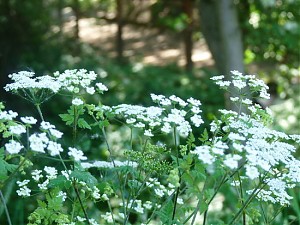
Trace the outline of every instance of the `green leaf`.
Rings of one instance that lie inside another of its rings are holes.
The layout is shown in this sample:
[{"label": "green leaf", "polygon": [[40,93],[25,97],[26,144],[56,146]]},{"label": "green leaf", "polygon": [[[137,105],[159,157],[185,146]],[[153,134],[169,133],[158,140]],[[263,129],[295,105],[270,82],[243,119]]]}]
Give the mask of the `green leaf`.
[{"label": "green leaf", "polygon": [[61,197],[52,196],[54,197],[46,199],[48,200],[48,208],[51,210],[57,211],[61,209],[62,208],[62,204],[63,202]]},{"label": "green leaf", "polygon": [[170,220],[171,217],[172,219],[173,207],[173,203],[170,199],[162,208],[162,209],[155,213],[159,216],[162,223],[163,224],[172,224]]},{"label": "green leaf", "polygon": [[91,127],[83,118],[79,118],[81,119],[78,119],[78,127],[85,129],[91,129]]},{"label": "green leaf", "polygon": [[12,172],[16,170],[18,167],[18,165],[12,164],[7,163],[5,160],[1,159],[0,160],[0,180],[3,180],[7,178],[7,176],[8,172]]},{"label": "green leaf", "polygon": [[108,120],[104,120],[99,122],[99,127],[101,128],[109,126],[109,121]]},{"label": "green leaf", "polygon": [[54,179],[50,180],[48,185],[46,186],[49,188],[55,188],[57,187],[61,189],[65,187],[65,188],[69,188],[71,185],[71,181],[67,180],[65,176],[61,175],[58,176]]},{"label": "green leaf", "polygon": [[73,171],[70,175],[71,178],[75,178],[79,181],[81,181],[85,182],[88,186],[92,188],[93,187],[97,184],[97,179],[88,172],[78,171]]},{"label": "green leaf", "polygon": [[204,142],[208,140],[209,138],[208,133],[206,128],[205,127],[203,134],[200,135],[202,136],[198,139],[203,142]]},{"label": "green leaf", "polygon": [[59,115],[64,122],[66,122],[66,125],[72,125],[74,122],[74,117],[72,115],[68,114],[59,114]]},{"label": "green leaf", "polygon": [[5,164],[7,162],[2,159],[0,159],[0,181],[5,180],[7,177],[7,170]]}]

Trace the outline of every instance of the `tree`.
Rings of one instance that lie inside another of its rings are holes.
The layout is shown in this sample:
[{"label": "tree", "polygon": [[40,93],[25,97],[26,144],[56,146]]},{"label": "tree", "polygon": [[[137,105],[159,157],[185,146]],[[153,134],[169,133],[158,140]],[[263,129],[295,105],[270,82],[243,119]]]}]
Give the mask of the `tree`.
[{"label": "tree", "polygon": [[[227,79],[231,80],[230,73],[231,70],[237,70],[244,73],[243,54],[243,48],[241,32],[238,19],[236,6],[233,0],[199,0],[199,9],[200,25],[204,36],[215,61],[216,66],[220,73],[224,74]],[[233,93],[231,94],[234,96],[237,94]],[[227,105],[231,108],[234,107]]]},{"label": "tree", "polygon": [[124,10],[123,3],[124,5],[123,0],[117,0],[116,16],[117,22],[117,29],[116,42],[117,58],[118,62],[122,63],[124,61],[124,57],[123,53],[124,49],[123,30],[124,26],[123,11]]}]

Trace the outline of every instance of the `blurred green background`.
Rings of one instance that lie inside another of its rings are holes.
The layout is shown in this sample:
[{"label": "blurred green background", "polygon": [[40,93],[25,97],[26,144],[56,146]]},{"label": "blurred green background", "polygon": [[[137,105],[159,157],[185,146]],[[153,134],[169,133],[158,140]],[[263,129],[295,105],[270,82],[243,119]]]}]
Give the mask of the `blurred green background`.
[{"label": "blurred green background", "polygon": [[[4,91],[3,86],[9,82],[8,74],[22,70],[33,71],[40,75],[68,69],[83,68],[96,71],[104,84],[110,89],[101,99],[104,104],[113,105],[123,103],[150,105],[150,93],[169,95],[175,94],[182,98],[194,97],[201,100],[203,105],[203,117],[210,121],[220,108],[227,106],[224,94],[209,79],[212,75],[227,74],[229,70],[238,69],[245,73],[256,74],[270,86],[271,101],[259,102],[263,107],[269,107],[274,110],[275,121],[274,128],[290,133],[300,134],[300,64],[300,0],[222,0],[218,1],[210,0],[32,0],[28,1],[16,0],[0,0],[0,96],[8,108],[18,111],[20,115],[37,114],[29,104]],[[300,194],[295,189],[293,205],[281,214],[276,224],[299,224],[300,210],[299,204]],[[30,200],[15,200],[13,205],[9,205],[13,218],[13,224],[22,224],[31,206],[24,207]],[[56,98],[45,107],[45,113],[55,120],[59,121],[58,114],[63,112],[65,99]],[[6,220],[1,208],[1,222]]]}]

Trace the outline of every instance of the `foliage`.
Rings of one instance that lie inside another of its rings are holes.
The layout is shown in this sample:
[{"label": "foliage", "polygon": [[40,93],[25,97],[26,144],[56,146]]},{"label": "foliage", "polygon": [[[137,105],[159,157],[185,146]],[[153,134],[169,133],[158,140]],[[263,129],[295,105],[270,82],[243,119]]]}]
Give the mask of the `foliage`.
[{"label": "foliage", "polygon": [[[1,102],[0,120],[1,134],[4,140],[2,150],[1,185],[1,194],[4,190],[8,180],[17,177],[17,195],[26,198],[35,197],[36,202],[27,219],[26,224],[132,224],[155,224],[160,222],[164,224],[207,224],[235,224],[239,222],[253,224],[271,224],[282,212],[283,207],[296,203],[292,200],[299,182],[300,162],[293,156],[300,139],[299,135],[290,135],[267,128],[270,121],[270,109],[265,110],[245,97],[245,91],[249,90],[259,98],[268,99],[267,86],[252,75],[244,75],[236,71],[232,71],[233,82],[224,80],[224,76],[216,76],[211,79],[222,89],[227,90],[230,86],[240,92],[240,97],[230,98],[240,109],[243,104],[248,112],[220,110],[220,116],[207,123],[207,129],[203,129],[202,102],[191,97],[185,100],[173,95],[168,97],[151,93],[152,105],[146,106],[123,104],[112,106],[104,105],[100,100],[99,95],[109,90],[100,80],[96,73],[81,69],[54,73],[54,77],[45,76],[35,77],[32,73],[24,71],[10,75],[14,82],[6,85],[5,89],[23,97],[32,103],[39,113],[40,119],[24,116],[17,119],[18,114],[12,111],[7,111]],[[65,127],[64,132],[59,131],[55,125],[46,121],[41,105],[49,104],[56,95],[63,95],[67,101],[66,113],[60,113],[61,122],[57,126]],[[116,124],[124,124],[130,136],[118,136],[119,141],[123,143],[121,150],[113,147],[110,137],[114,135],[110,130]],[[228,202],[220,207],[230,213],[216,215],[211,209],[219,197]],[[31,163],[41,158],[45,158],[45,165]],[[86,145],[86,140],[96,143],[96,148],[90,148],[91,144]],[[10,213],[6,213],[8,221]],[[58,162],[55,167],[50,165]],[[201,214],[202,219],[197,218]]]}]

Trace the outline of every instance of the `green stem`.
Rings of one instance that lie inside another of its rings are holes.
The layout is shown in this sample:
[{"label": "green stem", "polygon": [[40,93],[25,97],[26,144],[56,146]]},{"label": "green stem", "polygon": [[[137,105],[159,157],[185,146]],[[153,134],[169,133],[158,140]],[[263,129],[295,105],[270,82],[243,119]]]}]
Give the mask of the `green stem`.
[{"label": "green stem", "polygon": [[[114,168],[116,168],[116,165],[114,160],[112,156],[112,151],[108,142],[107,136],[104,127],[102,127],[102,133],[104,137],[104,140],[108,150],[110,159],[113,164]],[[120,189],[121,195],[123,206],[125,206],[125,202],[124,195],[122,188],[121,189],[120,187]],[[120,184],[120,185],[121,188],[121,182],[121,177],[118,171],[116,172],[117,174],[118,180]],[[127,213],[126,208],[124,208],[124,215],[126,215]],[[126,220],[124,224],[126,224],[126,222],[129,216],[129,214],[128,217],[126,217]]]},{"label": "green stem", "polygon": [[179,186],[177,188],[174,198],[174,204],[172,216],[172,222],[175,218],[176,211],[177,205],[177,200],[179,195],[180,189],[181,180],[181,176],[179,168],[179,150],[177,146],[176,127],[175,125],[174,128],[173,133],[174,137],[174,141],[176,154],[176,161],[179,173],[179,178],[180,176],[179,182]]},{"label": "green stem", "polygon": [[112,209],[111,205],[109,201],[110,200],[107,200],[108,206],[112,216],[113,222],[114,225],[116,224],[115,221],[115,220]]},{"label": "green stem", "polygon": [[[81,207],[86,219],[88,224],[90,224],[88,216],[86,211],[84,207],[78,190],[76,186],[75,182],[72,182],[72,185],[75,191],[76,195],[76,196],[78,199]],[[43,122],[44,120],[43,115],[39,104],[37,104],[35,105],[40,116]],[[68,175],[70,175],[68,170],[60,154],[58,154],[60,160],[63,165],[63,166],[66,171]]]},{"label": "green stem", "polygon": [[6,201],[3,195],[1,189],[0,192],[0,197],[3,204],[7,219],[8,225],[12,225],[8,209],[6,203]]},{"label": "green stem", "polygon": [[78,118],[77,113],[76,106],[74,106],[74,116],[73,131],[73,146],[74,148],[76,144],[77,134],[77,124]]},{"label": "green stem", "polygon": [[234,224],[237,219],[239,218],[240,214],[244,212],[244,211],[248,206],[254,197],[258,196],[257,195],[267,184],[260,185],[262,184],[261,181],[251,194],[240,209],[235,215],[228,225],[230,225]]},{"label": "green stem", "polygon": [[[239,182],[240,192],[240,196],[242,205],[244,204],[243,193],[243,189],[241,180],[239,172],[237,174]],[[245,209],[242,213],[243,221],[243,225],[246,225],[246,214]]]},{"label": "green stem", "polygon": [[40,104],[35,104],[36,107],[40,117],[42,120],[43,122],[44,120],[44,119],[40,106]]},{"label": "green stem", "polygon": [[72,182],[77,198],[78,198],[78,199],[83,212],[88,224],[90,224],[89,218],[85,209],[82,201],[77,187],[75,181]]},{"label": "green stem", "polygon": [[19,173],[19,169],[24,165],[27,160],[29,156],[28,150],[20,164],[18,166],[10,175],[2,184],[0,188],[1,189],[6,186],[6,185],[14,176],[18,171]]}]

